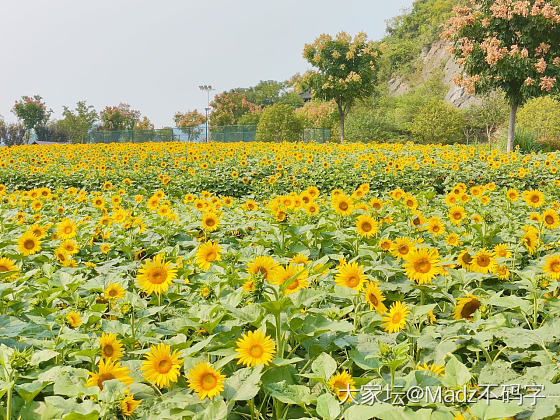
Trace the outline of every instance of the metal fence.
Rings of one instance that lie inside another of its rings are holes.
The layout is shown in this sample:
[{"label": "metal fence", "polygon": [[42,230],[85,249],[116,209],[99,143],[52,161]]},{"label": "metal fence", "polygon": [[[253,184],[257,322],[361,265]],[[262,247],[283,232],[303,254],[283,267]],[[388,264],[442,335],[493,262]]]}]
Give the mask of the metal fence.
[{"label": "metal fence", "polygon": [[[175,128],[169,128],[150,130],[124,130],[102,131],[90,131],[88,141],[90,143],[121,143],[130,142],[134,143],[147,142],[159,142],[178,141],[198,143],[206,141],[206,130],[205,126],[197,126],[199,127]],[[257,125],[233,125],[227,126],[209,127],[209,141],[222,142],[252,142],[256,140]],[[331,132],[329,128],[305,128],[300,135],[299,141],[324,143],[331,140]]]}]

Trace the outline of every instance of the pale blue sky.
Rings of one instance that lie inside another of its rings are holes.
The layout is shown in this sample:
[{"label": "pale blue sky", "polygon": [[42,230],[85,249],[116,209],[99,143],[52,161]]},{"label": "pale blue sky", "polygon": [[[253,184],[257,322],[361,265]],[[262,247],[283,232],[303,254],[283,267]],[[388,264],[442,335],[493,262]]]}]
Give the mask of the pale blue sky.
[{"label": "pale blue sky", "polygon": [[16,119],[10,111],[14,101],[22,95],[41,94],[57,119],[61,114],[63,105],[74,105],[79,99],[85,99],[99,110],[105,106],[126,102],[149,117],[157,127],[171,124],[175,111],[198,108],[202,112],[207,98],[197,87],[201,84],[211,84],[219,91],[254,85],[260,80],[285,80],[297,72],[303,73],[308,67],[301,55],[304,44],[311,41],[321,33],[335,33],[343,30],[352,34],[363,30],[373,39],[379,40],[385,32],[385,21],[412,5],[412,0],[269,0],[94,0],[0,0],[0,113],[8,122]]}]

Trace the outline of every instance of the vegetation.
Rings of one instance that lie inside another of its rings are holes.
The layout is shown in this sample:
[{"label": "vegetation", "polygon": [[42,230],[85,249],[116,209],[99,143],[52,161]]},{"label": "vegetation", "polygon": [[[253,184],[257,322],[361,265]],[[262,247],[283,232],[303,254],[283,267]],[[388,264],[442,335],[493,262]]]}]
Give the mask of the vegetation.
[{"label": "vegetation", "polygon": [[256,139],[262,141],[272,141],[279,142],[298,141],[302,135],[304,126],[302,120],[296,116],[292,107],[288,105],[280,103],[276,103],[263,111],[261,115],[257,126]]}]

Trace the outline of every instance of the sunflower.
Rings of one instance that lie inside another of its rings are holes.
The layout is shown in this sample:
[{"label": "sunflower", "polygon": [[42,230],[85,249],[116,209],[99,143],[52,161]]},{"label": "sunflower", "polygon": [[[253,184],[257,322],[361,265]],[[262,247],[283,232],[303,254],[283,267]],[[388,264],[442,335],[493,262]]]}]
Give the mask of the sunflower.
[{"label": "sunflower", "polygon": [[542,217],[542,221],[545,227],[552,230],[553,229],[557,229],[560,225],[560,218],[557,211],[553,209],[548,209],[543,212]]},{"label": "sunflower", "polygon": [[385,299],[382,292],[378,287],[378,283],[370,281],[367,285],[365,291],[365,298],[367,302],[368,302],[370,306],[370,310],[375,309],[378,313],[383,314],[388,310],[383,303]]},{"label": "sunflower", "polygon": [[511,201],[517,201],[519,198],[519,194],[517,190],[515,189],[509,189],[506,194],[507,198]]},{"label": "sunflower", "polygon": [[145,292],[149,295],[153,293],[160,294],[163,292],[167,291],[177,274],[177,269],[172,266],[170,262],[165,262],[165,258],[162,254],[158,254],[152,261],[144,261],[137,275],[138,284],[142,289]]},{"label": "sunflower", "polygon": [[180,352],[177,350],[170,352],[170,346],[162,343],[150,346],[150,352],[144,355],[146,359],[142,363],[142,367],[143,375],[146,380],[160,388],[165,386],[169,386],[171,382],[177,382],[183,361],[180,357]]},{"label": "sunflower", "polygon": [[537,190],[531,190],[529,191],[525,191],[524,194],[524,198],[526,203],[530,206],[534,208],[538,208],[542,206],[544,203],[544,194],[541,192]]},{"label": "sunflower", "polygon": [[82,320],[80,314],[74,311],[71,311],[66,317],[68,324],[74,328],[78,327],[82,324]]},{"label": "sunflower", "polygon": [[221,261],[221,255],[220,257],[221,248],[218,244],[218,242],[207,241],[199,246],[196,255],[196,262],[200,269],[207,271],[211,267],[211,262],[216,261]]},{"label": "sunflower", "polygon": [[412,251],[409,254],[404,265],[406,274],[411,281],[416,281],[417,284],[425,284],[430,283],[437,275],[441,273],[440,257],[436,248],[417,248]]},{"label": "sunflower", "polygon": [[209,212],[204,213],[202,217],[202,227],[206,230],[210,232],[211,232],[215,231],[218,227],[220,223],[220,219],[219,219],[218,215],[213,212],[209,211]]},{"label": "sunflower", "polygon": [[436,365],[435,363],[431,363],[429,366],[427,363],[422,364],[418,364],[416,368],[417,370],[421,370],[431,372],[437,374],[444,377],[445,369],[444,365],[440,364]]},{"label": "sunflower", "polygon": [[465,217],[466,217],[466,213],[464,207],[460,206],[453,206],[449,211],[449,218],[453,224],[460,224]]},{"label": "sunflower", "polygon": [[459,298],[455,307],[453,319],[458,320],[463,319],[472,320],[472,316],[477,309],[482,305],[476,296],[470,294],[466,296],[468,297]]},{"label": "sunflower", "polygon": [[356,228],[358,233],[363,237],[370,237],[375,235],[378,231],[378,222],[369,215],[359,215],[356,221]]},{"label": "sunflower", "polygon": [[224,389],[224,381],[226,376],[220,373],[220,371],[215,369],[211,365],[206,362],[200,362],[189,371],[187,377],[190,388],[195,391],[201,400],[205,399],[207,396],[210,400],[215,396],[219,395]]},{"label": "sunflower", "polygon": [[359,266],[357,262],[347,263],[344,262],[339,266],[337,276],[336,274],[335,280],[338,285],[347,287],[352,288],[359,292],[362,290],[363,285],[367,278],[363,271],[363,266]]},{"label": "sunflower", "polygon": [[1,257],[0,260],[0,273],[8,272],[13,271],[17,271],[19,270],[14,261],[6,257]]},{"label": "sunflower", "polygon": [[397,259],[406,258],[415,245],[410,238],[406,237],[400,237],[395,239],[393,243],[392,242],[391,252]]},{"label": "sunflower", "polygon": [[344,194],[339,194],[333,199],[332,206],[337,213],[343,216],[347,216],[351,214],[353,210],[353,200],[349,197]]},{"label": "sunflower", "polygon": [[237,363],[249,367],[259,366],[262,362],[266,367],[272,359],[275,352],[275,343],[270,337],[265,335],[262,331],[258,330],[254,331],[249,331],[236,341],[238,355],[235,357],[239,359]]},{"label": "sunflower", "polygon": [[398,332],[406,327],[407,316],[410,312],[407,305],[400,302],[394,302],[391,306],[389,310],[383,317],[383,326],[388,333]]},{"label": "sunflower", "polygon": [[107,287],[104,292],[104,296],[106,299],[113,300],[123,299],[125,296],[125,291],[123,287],[118,283],[110,283]]},{"label": "sunflower", "polygon": [[290,263],[296,264],[305,265],[311,262],[311,260],[306,255],[299,253],[293,257],[292,258],[290,261]]},{"label": "sunflower", "polygon": [[445,231],[445,227],[442,222],[440,218],[436,216],[429,218],[427,222],[426,230],[436,236],[443,234]]},{"label": "sunflower", "polygon": [[543,267],[543,271],[547,274],[553,279],[560,280],[560,254],[555,254],[553,255],[547,256],[545,263]]},{"label": "sunflower", "polygon": [[390,250],[393,246],[393,242],[388,238],[384,238],[379,241],[379,246],[381,250],[386,251]]},{"label": "sunflower", "polygon": [[539,243],[538,231],[532,227],[528,227],[525,233],[522,238],[522,242],[527,249],[529,253],[529,254],[533,255],[536,251],[538,247]]},{"label": "sunflower", "polygon": [[140,401],[136,400],[134,400],[134,394],[129,394],[121,401],[120,406],[120,408],[122,415],[127,416],[125,417],[131,416],[140,403]]},{"label": "sunflower", "polygon": [[65,239],[60,245],[60,249],[64,252],[69,255],[73,255],[79,252],[79,248],[75,240],[71,239]]},{"label": "sunflower", "polygon": [[28,229],[39,239],[43,239],[47,234],[47,227],[43,226],[41,226],[38,224],[34,224]]},{"label": "sunflower", "polygon": [[[356,386],[354,381],[350,374],[345,370],[342,372],[340,372],[330,378],[328,384],[335,394],[340,401],[344,401],[348,396],[349,390],[354,390],[355,386]],[[356,394],[352,391],[352,395]]]},{"label": "sunflower", "polygon": [[472,270],[479,273],[486,274],[493,271],[496,263],[492,255],[492,253],[485,249],[481,249],[483,250],[478,251],[473,259],[472,264]]},{"label": "sunflower", "polygon": [[116,339],[116,334],[112,333],[103,333],[99,339],[102,357],[107,359],[111,358],[115,360],[121,359],[123,354],[122,349],[122,345],[120,341]]},{"label": "sunflower", "polygon": [[98,373],[86,372],[91,376],[88,380],[85,385],[89,387],[98,386],[100,391],[103,390],[103,381],[117,379],[126,385],[129,385],[133,383],[133,379],[129,376],[130,372],[130,368],[121,365],[118,361],[111,359],[106,359],[102,358],[99,362],[98,369]]},{"label": "sunflower", "polygon": [[77,227],[75,223],[71,220],[67,218],[64,218],[57,226],[57,234],[58,238],[63,239],[68,239],[72,238],[76,235],[77,229]]},{"label": "sunflower", "polygon": [[470,252],[469,250],[464,250],[462,251],[461,251],[457,259],[457,260],[460,266],[469,271],[472,269],[473,261],[473,257]]},{"label": "sunflower", "polygon": [[309,281],[307,280],[308,274],[307,270],[303,269],[296,264],[291,263],[286,268],[282,267],[274,273],[273,277],[268,280],[273,284],[281,285],[289,281],[289,285],[286,287],[285,292],[287,294],[291,294],[296,292],[304,288],[309,287]]},{"label": "sunflower", "polygon": [[507,266],[503,265],[496,265],[493,272],[497,275],[500,280],[508,280],[511,274]]},{"label": "sunflower", "polygon": [[493,250],[496,258],[502,258],[506,259],[511,257],[512,254],[509,248],[506,244],[502,243],[500,243],[495,246]]},{"label": "sunflower", "polygon": [[412,209],[416,209],[418,205],[418,201],[417,200],[412,194],[408,193],[404,196],[403,202],[407,208]]},{"label": "sunflower", "polygon": [[454,247],[458,247],[461,243],[459,236],[455,233],[450,233],[446,238],[446,243],[451,246]]},{"label": "sunflower", "polygon": [[32,255],[40,251],[41,247],[40,245],[41,241],[30,231],[26,231],[18,240],[18,250],[22,255],[27,256]]},{"label": "sunflower", "polygon": [[280,269],[280,267],[271,257],[267,256],[256,256],[252,262],[248,263],[248,273],[255,275],[260,274],[265,278],[263,279],[269,280],[275,277]]}]

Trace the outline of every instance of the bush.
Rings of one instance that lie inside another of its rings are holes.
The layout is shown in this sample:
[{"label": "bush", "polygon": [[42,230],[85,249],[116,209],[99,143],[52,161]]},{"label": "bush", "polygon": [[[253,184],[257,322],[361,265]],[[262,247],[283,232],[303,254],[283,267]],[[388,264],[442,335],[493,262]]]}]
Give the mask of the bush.
[{"label": "bush", "polygon": [[257,126],[256,139],[262,141],[298,141],[302,135],[304,126],[302,119],[296,116],[293,109],[290,105],[282,104],[276,104],[267,108],[262,112],[261,117]]},{"label": "bush", "polygon": [[410,126],[410,130],[413,135],[419,142],[426,143],[453,143],[463,141],[463,133],[465,126],[465,120],[461,111],[449,104],[441,100],[432,100],[419,109]]},{"label": "bush", "polygon": [[51,122],[47,124],[43,125],[39,125],[35,127],[35,132],[37,136],[37,140],[41,141],[52,142],[68,142],[69,138],[67,133],[60,124],[60,120],[56,122]]},{"label": "bush", "polygon": [[350,141],[360,141],[365,142],[382,141],[402,139],[406,139],[406,132],[398,130],[393,121],[387,117],[387,114],[383,108],[378,109],[362,106],[356,108],[351,111],[346,120],[346,138]]},{"label": "bush", "polygon": [[537,151],[541,149],[541,145],[537,141],[536,134],[531,130],[526,129],[521,127],[517,127],[515,131],[514,142],[514,147],[519,149],[523,152],[529,153],[527,152]]},{"label": "bush", "polygon": [[529,101],[520,109],[517,117],[518,125],[521,129],[528,130],[534,133],[538,140],[548,143],[560,140],[560,103],[549,95],[544,97],[536,98]]},{"label": "bush", "polygon": [[0,140],[4,145],[8,146],[17,145],[21,145],[25,143],[26,127],[22,124],[18,124],[14,123],[10,124],[6,124],[2,121],[0,121]]}]

